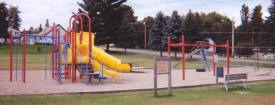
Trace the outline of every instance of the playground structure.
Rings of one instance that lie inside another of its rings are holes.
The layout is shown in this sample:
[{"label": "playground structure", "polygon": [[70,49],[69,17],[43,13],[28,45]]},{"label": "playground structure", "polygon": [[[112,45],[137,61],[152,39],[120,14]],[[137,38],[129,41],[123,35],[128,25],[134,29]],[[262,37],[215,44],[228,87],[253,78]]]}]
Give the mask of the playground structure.
[{"label": "playground structure", "polygon": [[[57,80],[61,84],[63,79],[72,79],[72,83],[76,82],[77,73],[75,72],[77,71],[80,73],[79,78],[81,79],[86,76],[86,84],[88,85],[92,82],[92,78],[98,78],[103,85],[103,80],[104,76],[103,74],[111,76],[120,78],[120,76],[117,72],[131,72],[131,64],[122,64],[120,60],[106,53],[103,49],[99,48],[94,45],[94,41],[95,35],[91,31],[91,20],[89,16],[84,13],[75,14],[70,17],[69,23],[69,27],[64,35],[60,35],[59,30],[55,29],[55,25],[52,26],[52,35],[46,35],[26,34],[26,30],[23,30],[23,33],[13,38],[12,30],[10,30],[10,60],[9,77],[9,81],[12,82],[13,80],[13,55],[15,58],[15,72],[16,82],[18,76],[16,44],[17,43],[13,44],[13,39],[19,39],[21,46],[21,58],[22,56],[21,66],[22,82],[25,83],[26,81],[26,37],[32,37],[51,38],[52,42],[44,45],[45,47],[45,78],[46,80],[48,70],[50,72],[51,78]],[[89,22],[89,32],[83,32],[83,21],[82,16],[86,17]],[[51,63],[48,69],[47,62],[47,46],[51,46],[52,50],[51,55]],[[76,27],[76,21],[80,19],[81,30],[77,34]],[[111,71],[104,69],[104,66],[116,71],[116,72]],[[74,18],[73,23],[75,27],[71,28],[71,20]],[[15,46],[15,50],[13,52],[13,46]]]},{"label": "playground structure", "polygon": [[[191,52],[192,53],[187,54],[189,55],[185,57],[185,60],[187,60],[191,61],[193,59],[193,55],[195,55],[199,53],[200,57],[200,61],[197,63],[196,64],[196,69],[200,69],[204,71],[207,69],[209,72],[210,70],[209,61],[207,59],[206,55],[208,55],[208,53],[212,53],[213,52],[213,48],[211,47],[207,49],[205,47],[196,46],[192,47]],[[204,41],[196,41],[196,44],[212,44],[215,42],[212,39],[208,38],[208,42]],[[181,64],[181,61],[179,61],[172,67],[175,68]],[[203,68],[199,67],[199,63],[202,63],[203,64]]]},{"label": "playground structure", "polygon": [[229,41],[225,42],[227,43],[223,45],[216,45],[215,43],[211,44],[188,44],[184,43],[184,36],[182,36],[182,42],[180,43],[171,43],[171,39],[172,38],[168,37],[168,56],[170,56],[171,51],[171,47],[182,47],[182,58],[183,56],[182,61],[182,79],[185,80],[185,46],[191,46],[196,47],[194,46],[201,47],[212,47],[213,49],[212,53],[213,59],[213,74],[215,77],[216,73],[216,68],[215,59],[216,47],[222,47],[226,48],[227,64],[227,74],[231,73],[230,72],[230,66],[229,51]]}]

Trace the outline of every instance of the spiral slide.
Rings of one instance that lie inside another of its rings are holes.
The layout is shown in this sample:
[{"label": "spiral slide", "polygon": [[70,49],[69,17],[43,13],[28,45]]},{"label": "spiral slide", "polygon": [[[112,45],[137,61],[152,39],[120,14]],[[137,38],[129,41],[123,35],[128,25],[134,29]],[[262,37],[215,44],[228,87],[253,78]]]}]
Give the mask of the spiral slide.
[{"label": "spiral slide", "polygon": [[[101,65],[99,64],[103,63],[104,66],[107,67],[112,70],[117,71],[115,72],[104,69],[103,68],[103,72],[106,76],[107,75],[115,77],[120,77],[120,75],[116,72],[129,72],[131,71],[131,66],[128,64],[122,64],[120,60],[111,55],[107,53],[102,49],[95,46],[94,45],[94,40],[92,40],[92,56],[93,60],[91,65],[94,67],[95,71],[96,72],[102,69]],[[81,45],[79,41],[80,35],[81,34],[77,33],[76,41],[77,59],[77,63],[80,63],[82,60],[82,63],[88,63],[89,59],[88,54],[89,56],[89,42],[88,44],[89,37],[89,33],[87,32],[83,32],[83,39]],[[71,55],[71,48],[69,48],[68,51],[68,63],[71,63],[72,58]],[[92,35],[92,39],[94,39],[95,35],[93,33]]]}]

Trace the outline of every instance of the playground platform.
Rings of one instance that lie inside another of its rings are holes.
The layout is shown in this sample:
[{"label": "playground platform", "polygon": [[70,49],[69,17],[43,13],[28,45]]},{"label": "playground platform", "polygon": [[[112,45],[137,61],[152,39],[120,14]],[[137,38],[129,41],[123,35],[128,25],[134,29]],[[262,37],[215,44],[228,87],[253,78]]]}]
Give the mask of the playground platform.
[{"label": "playground platform", "polygon": [[[104,80],[104,85],[100,84],[98,80],[94,79],[92,85],[87,86],[84,78],[81,80],[77,77],[77,82],[72,83],[70,79],[68,80],[63,79],[62,84],[60,84],[56,80],[50,79],[49,74],[46,80],[44,74],[44,70],[28,70],[26,75],[28,75],[26,79],[26,83],[22,83],[20,78],[18,78],[17,82],[9,82],[8,70],[0,70],[0,95],[9,95],[32,94],[44,94],[67,93],[81,93],[86,92],[91,93],[112,92],[127,91],[144,90],[148,90],[153,89],[153,70],[149,69],[144,69],[136,72],[130,73],[121,73],[121,79],[114,79],[114,80],[110,77]],[[172,69],[172,87],[177,87],[200,86],[213,84],[217,84],[214,75],[213,77],[213,72],[197,72],[193,69],[186,69],[186,80],[182,80],[182,73],[181,69]],[[262,68],[258,71],[254,71],[254,67],[238,67],[234,68],[231,68],[231,74],[238,73],[248,73],[248,81],[271,80],[275,79],[275,70],[274,68],[270,74],[270,68]],[[158,75],[158,82],[159,80],[158,88],[166,88],[168,79],[166,75]],[[224,78],[220,78],[219,82],[223,84]]]}]

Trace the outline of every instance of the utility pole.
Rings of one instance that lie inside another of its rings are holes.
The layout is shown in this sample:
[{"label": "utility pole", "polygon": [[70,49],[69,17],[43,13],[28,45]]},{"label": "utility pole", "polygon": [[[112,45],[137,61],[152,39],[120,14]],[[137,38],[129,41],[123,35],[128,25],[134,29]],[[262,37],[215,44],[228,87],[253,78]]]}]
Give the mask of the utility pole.
[{"label": "utility pole", "polygon": [[144,34],[144,48],[145,50],[147,45],[146,40],[146,34],[147,32],[146,25],[147,27],[146,22],[145,20]]},{"label": "utility pole", "polygon": [[234,46],[235,34],[234,36],[235,32],[234,34],[235,26],[234,18],[233,17],[232,24],[232,51],[231,49],[232,53],[231,51],[232,55],[233,59],[234,57]]}]

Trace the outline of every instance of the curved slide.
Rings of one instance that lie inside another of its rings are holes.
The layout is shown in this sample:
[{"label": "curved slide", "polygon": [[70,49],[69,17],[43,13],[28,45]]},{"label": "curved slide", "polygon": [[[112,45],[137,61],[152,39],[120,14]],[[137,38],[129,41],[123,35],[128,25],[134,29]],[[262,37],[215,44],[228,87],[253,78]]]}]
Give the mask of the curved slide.
[{"label": "curved slide", "polygon": [[[103,63],[103,65],[109,68],[118,72],[130,72],[131,70],[131,66],[128,64],[122,64],[120,60],[111,55],[107,53],[102,49],[95,46],[94,45],[94,40],[92,42],[92,57],[94,61],[95,59],[94,64],[93,63],[90,65],[95,66],[94,67],[96,72],[102,69],[100,63]],[[83,39],[81,44],[80,45],[79,38],[80,34],[78,32],[76,36],[77,54],[77,63],[80,63],[81,61],[82,60],[82,63],[88,63],[89,59],[88,57],[89,51],[88,53],[89,45],[88,46],[89,33],[87,32],[83,32]],[[104,74],[117,77],[121,77],[120,76],[118,73],[106,70],[105,68],[103,71]],[[71,53],[71,48],[69,48],[68,51],[68,63],[71,63],[71,58],[72,60]],[[93,33],[92,35],[92,39],[94,39],[94,35]],[[82,59],[81,58],[82,55]]]}]

